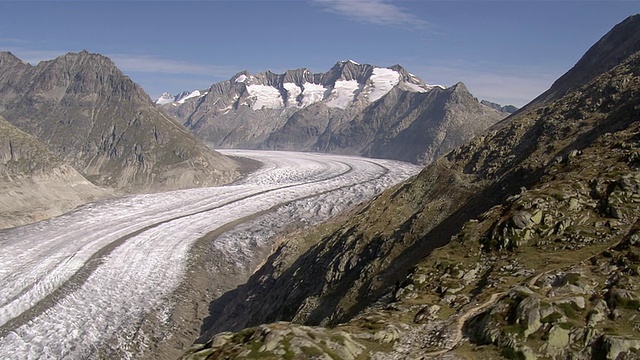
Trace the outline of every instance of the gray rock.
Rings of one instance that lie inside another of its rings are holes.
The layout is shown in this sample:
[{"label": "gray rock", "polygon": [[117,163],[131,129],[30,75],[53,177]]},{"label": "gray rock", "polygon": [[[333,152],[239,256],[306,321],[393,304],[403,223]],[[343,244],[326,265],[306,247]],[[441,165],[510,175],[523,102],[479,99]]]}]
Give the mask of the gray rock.
[{"label": "gray rock", "polygon": [[525,338],[539,329],[541,325],[540,312],[540,299],[535,296],[529,296],[522,300],[518,305],[516,309],[516,316],[517,322],[525,327],[524,334]]},{"label": "gray rock", "polygon": [[514,214],[511,219],[513,226],[518,229],[525,229],[529,227],[533,224],[532,217],[532,216],[529,212],[523,211],[519,211]]},{"label": "gray rock", "polygon": [[380,330],[374,334],[373,339],[376,341],[383,343],[390,343],[395,341],[401,337],[402,333],[396,326],[392,325],[388,325],[382,330]]},{"label": "gray rock", "polygon": [[570,337],[569,331],[564,329],[557,325],[553,325],[547,334],[547,340],[542,347],[542,351],[546,353],[549,356],[555,358],[561,355],[567,348],[570,342]]},{"label": "gray rock", "polygon": [[607,360],[616,360],[619,355],[633,351],[637,351],[640,350],[640,340],[634,339],[629,339],[617,336],[603,335],[602,345],[604,352],[605,350]]},{"label": "gray rock", "polygon": [[594,304],[591,310],[587,316],[587,325],[592,328],[601,322],[606,320],[609,309],[606,302],[602,299],[598,299]]}]

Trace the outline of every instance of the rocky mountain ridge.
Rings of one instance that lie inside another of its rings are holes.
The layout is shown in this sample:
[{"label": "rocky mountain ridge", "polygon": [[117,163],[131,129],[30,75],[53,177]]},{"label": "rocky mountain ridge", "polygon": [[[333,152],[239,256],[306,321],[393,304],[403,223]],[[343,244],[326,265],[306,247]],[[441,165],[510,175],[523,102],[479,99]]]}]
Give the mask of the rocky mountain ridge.
[{"label": "rocky mountain ridge", "polygon": [[511,114],[517,111],[518,109],[516,106],[512,105],[504,105],[504,106],[497,103],[486,100],[481,100],[481,103],[497,110]]},{"label": "rocky mountain ridge", "polygon": [[84,51],[79,53],[69,53],[53,60],[40,62],[36,67],[24,63],[10,53],[0,54],[0,79],[4,80],[0,88],[0,114],[15,126],[32,135],[65,161],[97,185],[127,192],[165,190],[197,186],[221,184],[237,177],[238,164],[208,148],[180,125],[157,109],[143,90],[120,71],[109,58]]},{"label": "rocky mountain ridge", "polygon": [[[638,247],[640,243],[640,45],[630,41],[613,52],[601,53],[602,40],[579,61],[607,70],[577,74],[577,85],[566,87],[566,81],[558,82],[544,96],[497,125],[482,136],[438,159],[412,180],[392,188],[343,219],[283,240],[282,244],[246,285],[210,304],[216,315],[200,342],[184,358],[217,358],[466,359],[489,358],[526,359],[636,359],[640,346],[640,281]],[[634,15],[616,27],[602,39],[633,39],[640,35],[640,15]],[[622,58],[614,67],[597,63],[601,58]]]},{"label": "rocky mountain ridge", "polygon": [[[161,97],[157,102],[201,139],[212,144],[217,148],[247,148],[313,151],[380,157],[423,163],[428,163],[454,146],[461,144],[507,115],[477,101],[461,83],[449,88],[427,84],[398,65],[385,68],[349,61],[337,62],[327,73],[314,73],[304,68],[276,74],[269,71],[254,75],[244,72],[236,74],[229,80],[215,84],[208,90],[198,90],[175,97],[169,104],[170,96]],[[465,95],[456,97],[453,93]]]}]

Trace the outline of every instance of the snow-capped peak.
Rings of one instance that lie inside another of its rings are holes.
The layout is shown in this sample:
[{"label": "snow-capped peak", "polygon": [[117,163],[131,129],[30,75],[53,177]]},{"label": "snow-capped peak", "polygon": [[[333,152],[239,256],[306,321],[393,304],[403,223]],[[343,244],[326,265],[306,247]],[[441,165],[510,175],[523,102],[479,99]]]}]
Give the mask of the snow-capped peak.
[{"label": "snow-capped peak", "polygon": [[182,104],[187,100],[191,98],[198,97],[202,96],[199,90],[195,90],[191,92],[183,92],[180,97],[175,99],[175,102]]},{"label": "snow-capped peak", "polygon": [[174,105],[179,104],[183,104],[187,100],[192,98],[201,97],[207,94],[207,92],[201,93],[198,89],[193,91],[185,91],[179,94],[174,96],[169,93],[165,92],[157,99],[155,103],[159,105],[174,104]]},{"label": "snow-capped peak", "polygon": [[157,99],[155,103],[159,105],[163,105],[168,104],[174,102],[174,96],[169,93],[165,92],[163,92],[161,96]]}]

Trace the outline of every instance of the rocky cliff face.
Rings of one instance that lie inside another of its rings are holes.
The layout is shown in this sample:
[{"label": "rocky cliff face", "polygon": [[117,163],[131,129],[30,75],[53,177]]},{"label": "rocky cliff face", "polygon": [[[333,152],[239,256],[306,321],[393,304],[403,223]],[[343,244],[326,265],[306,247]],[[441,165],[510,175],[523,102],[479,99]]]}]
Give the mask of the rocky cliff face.
[{"label": "rocky cliff face", "polygon": [[298,69],[279,74],[269,72],[251,75],[246,72],[239,73],[227,81],[215,84],[207,91],[196,91],[173,98],[164,95],[158,102],[202,139],[218,147],[227,147],[314,151],[371,156],[427,163],[452,148],[468,140],[508,114],[481,104],[460,84],[447,89],[427,84],[398,65],[386,68],[346,61],[338,63],[326,73],[315,74],[306,69]]},{"label": "rocky cliff face", "polygon": [[[600,73],[578,73],[578,85],[552,92],[490,129],[488,133],[438,159],[415,178],[388,191],[347,218],[285,241],[245,286],[212,305],[215,314],[209,330],[185,358],[304,357],[394,359],[417,358],[463,359],[492,358],[533,359],[633,359],[640,349],[637,319],[640,312],[639,247],[640,221],[640,44],[623,41],[613,54],[589,50],[580,62],[596,64],[599,58],[621,58],[617,64]],[[615,27],[599,44],[606,39],[635,39],[640,32],[640,25]],[[622,24],[637,23],[637,15]]]},{"label": "rocky cliff face", "polygon": [[34,138],[7,122],[4,118],[0,117],[0,185],[0,228],[6,228],[16,226],[61,214],[79,205],[106,197],[110,193],[93,185]]},{"label": "rocky cliff face", "polygon": [[32,66],[24,63],[10,53],[0,53],[0,114],[17,127],[33,136],[95,184],[124,191],[155,191],[218,184],[237,178],[237,163],[209,149],[179,124],[158,110],[141,88],[118,70],[107,57],[84,52],[72,53]]}]

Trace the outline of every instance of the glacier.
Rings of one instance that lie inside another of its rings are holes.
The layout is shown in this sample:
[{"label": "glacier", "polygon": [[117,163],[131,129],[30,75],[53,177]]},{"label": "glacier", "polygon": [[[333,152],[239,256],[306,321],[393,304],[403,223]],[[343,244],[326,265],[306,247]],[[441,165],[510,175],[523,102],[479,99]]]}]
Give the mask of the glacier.
[{"label": "glacier", "polygon": [[0,336],[0,354],[10,359],[97,358],[101,348],[118,347],[125,358],[137,358],[132,333],[138,332],[147,314],[168,312],[174,289],[190,278],[186,272],[190,251],[194,243],[213,231],[234,222],[241,222],[215,238],[212,243],[224,256],[227,266],[243,266],[252,256],[250,243],[268,243],[292,221],[313,224],[326,219],[381,192],[386,188],[417,173],[420,167],[396,161],[322,154],[268,151],[222,150],[227,155],[245,157],[260,161],[264,166],[239,182],[225,186],[129,196],[90,204],[62,216],[21,227],[0,231]]}]

